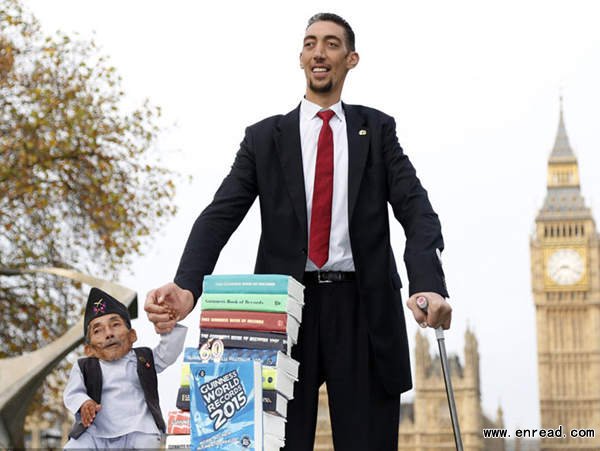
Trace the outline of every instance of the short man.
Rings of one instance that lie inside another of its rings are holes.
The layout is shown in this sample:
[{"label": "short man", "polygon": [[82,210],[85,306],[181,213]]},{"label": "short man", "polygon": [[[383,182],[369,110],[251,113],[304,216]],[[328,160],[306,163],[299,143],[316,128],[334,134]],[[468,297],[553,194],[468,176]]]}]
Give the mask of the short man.
[{"label": "short man", "polygon": [[131,347],[138,337],[131,327],[130,317],[126,307],[110,295],[96,288],[91,288],[84,317],[85,353],[88,357],[79,360],[74,364],[63,396],[65,405],[77,418],[65,449],[159,449],[165,426],[160,410],[156,373],[160,372],[175,361],[183,348],[187,328],[176,324],[172,331],[161,335],[160,343],[155,349]]},{"label": "short man", "polygon": [[[439,256],[443,247],[440,223],[412,166],[397,141],[394,119],[377,110],[340,102],[346,74],[358,64],[353,31],[346,21],[334,14],[318,14],[309,19],[299,60],[306,77],[306,92],[299,107],[286,115],[272,116],[248,128],[229,175],[223,181],[212,202],[195,221],[174,281],[148,293],[145,308],[157,331],[171,330],[173,322],[165,307],[176,310],[176,319],[188,315],[201,293],[203,277],[211,273],[222,248],[258,195],[260,201],[262,233],[254,272],[290,274],[305,285],[305,305],[299,339],[291,354],[301,363],[293,400],[289,403],[285,450],[313,450],[319,387],[325,381],[328,391],[334,445],[337,450],[397,450],[400,394],[412,387],[405,322],[400,296],[401,285],[390,243],[388,203],[406,232],[405,260],[410,283],[410,298],[407,303],[419,325],[450,328],[451,312]],[[414,303],[418,296],[426,297],[430,306],[427,316]]]}]

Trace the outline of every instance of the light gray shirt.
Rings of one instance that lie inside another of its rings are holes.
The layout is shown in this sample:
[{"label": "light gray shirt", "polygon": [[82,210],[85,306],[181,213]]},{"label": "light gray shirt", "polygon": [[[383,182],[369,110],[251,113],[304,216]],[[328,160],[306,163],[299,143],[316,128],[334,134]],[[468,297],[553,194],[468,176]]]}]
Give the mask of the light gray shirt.
[{"label": "light gray shirt", "polygon": [[[146,403],[143,391],[137,373],[137,365],[135,352],[131,349],[128,354],[116,361],[106,361],[100,360],[103,382],[102,387],[101,409],[88,429],[89,433],[97,437],[109,438],[121,436],[135,431],[147,433],[160,433]],[[152,350],[157,374],[162,372],[165,368],[174,363],[183,349],[187,328],[178,324],[170,333],[160,335],[160,343]],[[85,401],[89,400],[79,365],[75,363],[72,368],[71,374],[63,395],[65,406],[75,415]]]},{"label": "light gray shirt", "polygon": [[[329,248],[329,258],[321,269],[323,271],[354,271],[354,264],[350,245],[348,219],[348,142],[346,120],[341,100],[329,108],[336,114],[330,120],[329,124],[332,130],[334,149],[334,171],[331,224]],[[318,105],[303,98],[300,105],[300,134],[307,209],[308,233],[310,243],[310,226],[318,139],[323,122],[316,114],[323,109]],[[315,271],[318,267],[307,257],[306,271]]]}]

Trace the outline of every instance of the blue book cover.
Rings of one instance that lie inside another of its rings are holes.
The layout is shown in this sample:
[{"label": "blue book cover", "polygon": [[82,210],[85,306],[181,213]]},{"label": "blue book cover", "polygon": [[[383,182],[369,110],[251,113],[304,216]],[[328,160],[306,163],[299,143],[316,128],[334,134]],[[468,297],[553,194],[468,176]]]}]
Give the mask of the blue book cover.
[{"label": "blue book cover", "polygon": [[259,451],[263,450],[262,395],[261,362],[249,360],[247,361],[190,363],[191,450],[213,451],[222,450],[235,451],[239,450],[246,451],[250,450]]},{"label": "blue book cover", "polygon": [[184,357],[183,361],[189,363],[210,361],[232,361],[259,360],[262,365],[263,378],[269,366],[283,370],[290,375],[294,380],[298,378],[299,363],[290,357],[282,353],[275,350],[244,349],[242,348],[229,348],[220,346],[220,348],[214,356],[211,352],[205,353],[204,350],[191,347],[184,348]]},{"label": "blue book cover", "polygon": [[[262,365],[270,366],[274,366],[277,364],[278,356],[278,350],[271,350],[235,348],[225,348],[216,359],[223,361],[233,361],[256,360],[261,361]],[[203,360],[197,348],[189,347],[184,348],[184,362],[202,362],[207,359]],[[209,360],[216,360],[212,355]]]},{"label": "blue book cover", "polygon": [[254,293],[267,294],[287,294],[302,302],[304,286],[292,277],[287,275],[275,274],[243,274],[241,275],[211,275],[205,276],[203,283],[203,292],[212,293],[246,293],[250,294]]}]

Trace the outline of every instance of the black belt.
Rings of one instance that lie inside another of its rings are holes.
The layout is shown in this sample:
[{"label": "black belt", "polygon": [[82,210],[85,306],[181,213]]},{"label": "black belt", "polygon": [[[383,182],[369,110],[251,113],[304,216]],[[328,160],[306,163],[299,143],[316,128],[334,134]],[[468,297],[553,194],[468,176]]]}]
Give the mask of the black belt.
[{"label": "black belt", "polygon": [[344,282],[348,282],[356,280],[356,272],[329,271],[312,271],[310,272],[305,272],[303,280],[305,284],[316,284],[325,283]]}]

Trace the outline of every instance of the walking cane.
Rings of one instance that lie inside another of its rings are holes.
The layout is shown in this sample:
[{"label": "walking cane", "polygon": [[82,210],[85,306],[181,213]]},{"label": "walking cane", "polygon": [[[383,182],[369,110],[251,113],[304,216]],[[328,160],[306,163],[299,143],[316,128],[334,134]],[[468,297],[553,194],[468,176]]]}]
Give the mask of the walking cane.
[{"label": "walking cane", "polygon": [[[450,413],[456,447],[457,451],[463,451],[463,448],[458,419],[454,396],[454,392],[452,387],[445,345],[445,341],[443,329],[440,325],[439,327],[435,329],[436,337],[438,342],[440,357],[444,379],[447,397]],[[428,302],[426,298],[420,295],[416,300],[417,305],[423,312],[427,313]]]}]

